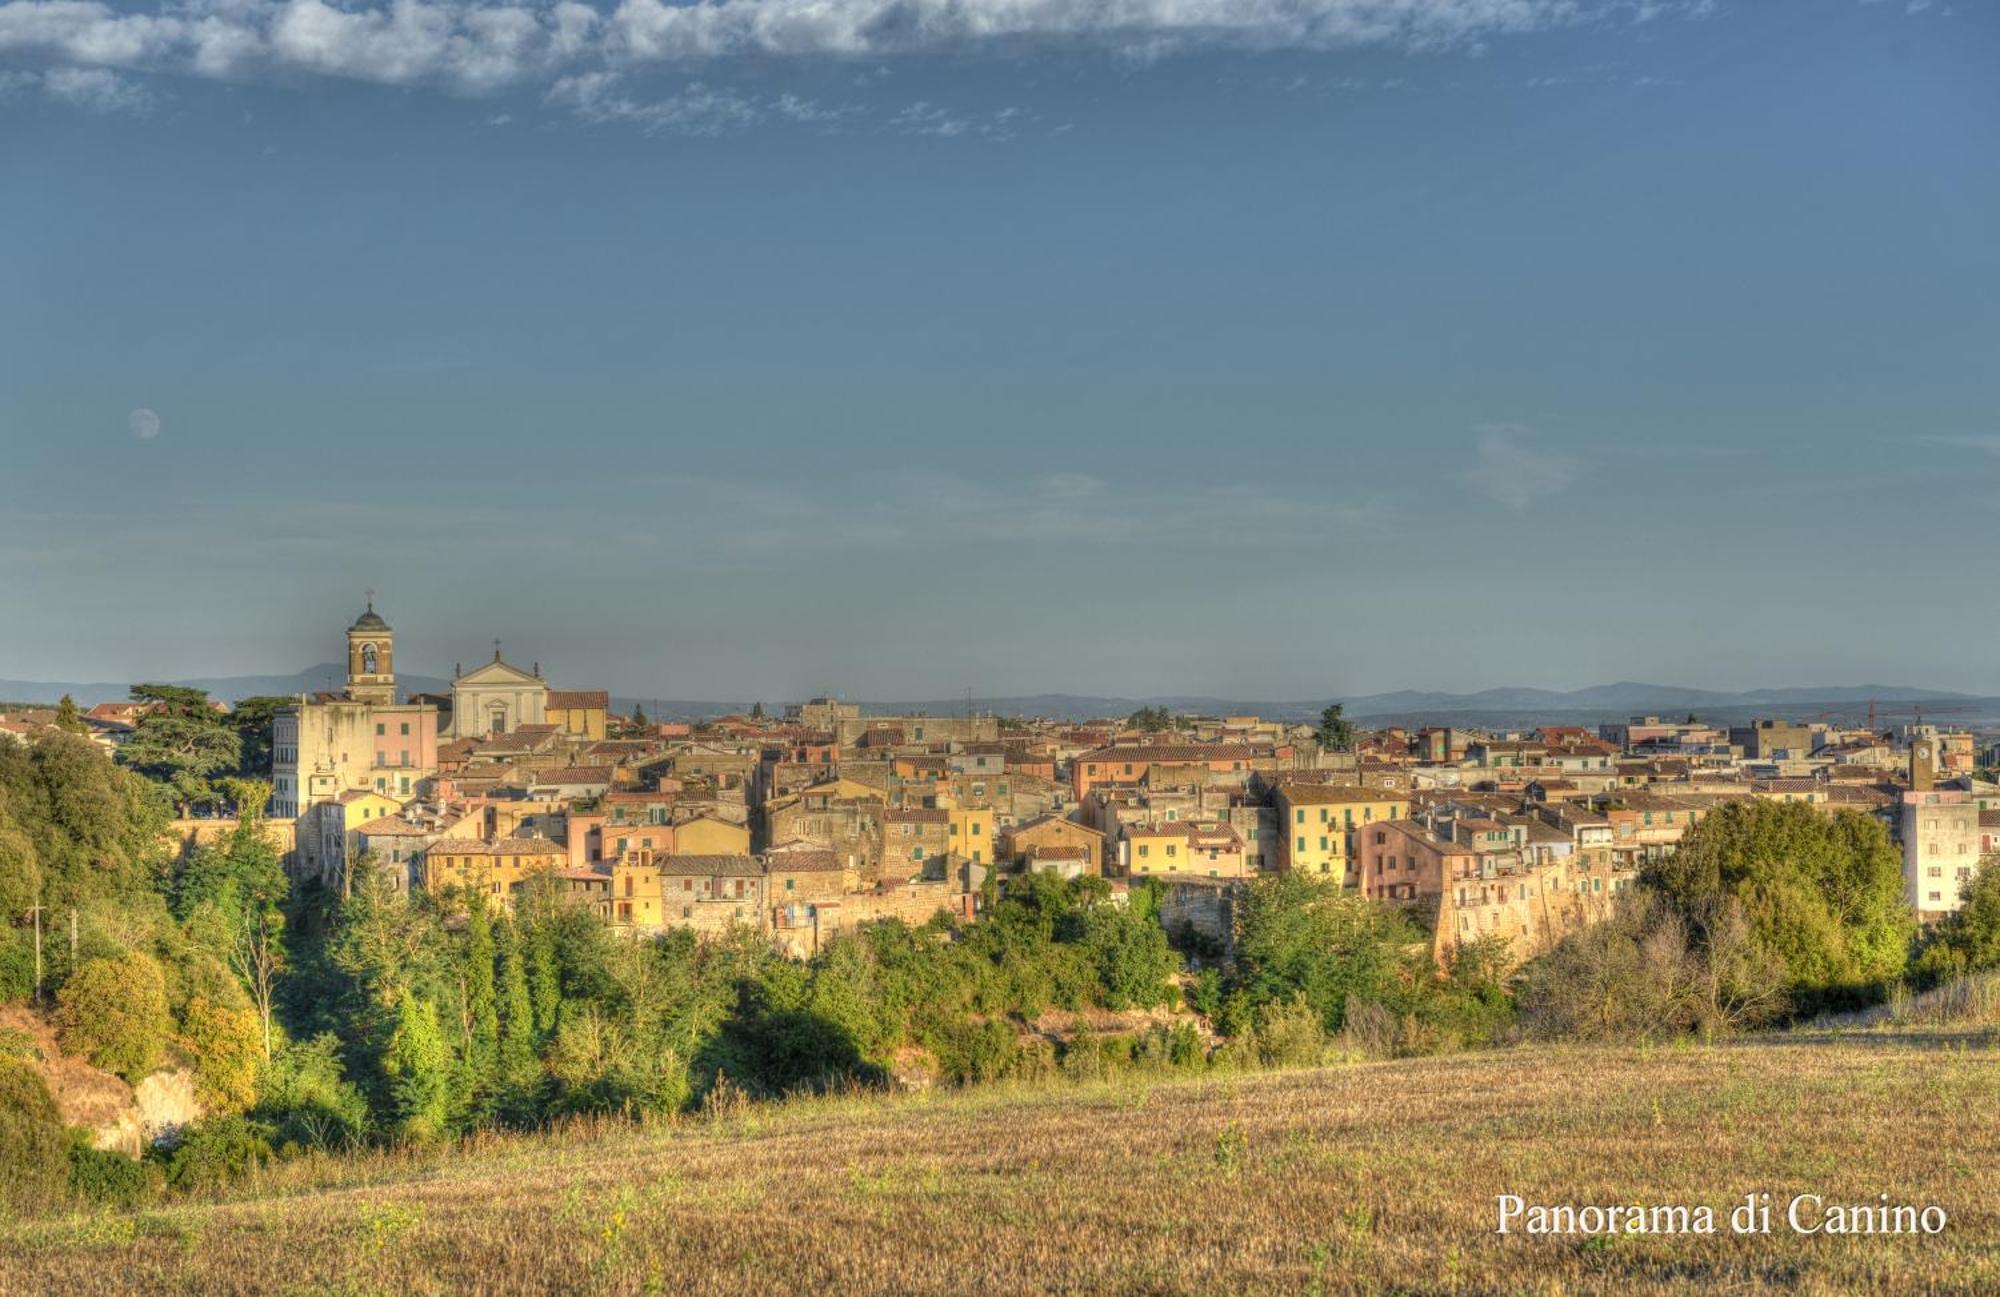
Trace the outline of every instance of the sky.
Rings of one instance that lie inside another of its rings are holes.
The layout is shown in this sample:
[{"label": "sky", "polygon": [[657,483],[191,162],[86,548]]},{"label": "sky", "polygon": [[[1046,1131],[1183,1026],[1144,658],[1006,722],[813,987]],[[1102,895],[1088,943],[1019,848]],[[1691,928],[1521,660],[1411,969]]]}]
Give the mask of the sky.
[{"label": "sky", "polygon": [[1982,569],[2000,503],[2000,4],[1801,0],[725,0],[704,4],[200,0],[152,7],[73,0],[0,0],[0,679],[97,680],[283,672],[334,659],[371,588],[407,670],[438,673],[504,645],[563,685],[666,698],[939,697],[1057,692],[1299,698],[1406,688],[1574,687],[1624,678],[1716,688],[1874,682],[2000,694],[2000,613]]}]

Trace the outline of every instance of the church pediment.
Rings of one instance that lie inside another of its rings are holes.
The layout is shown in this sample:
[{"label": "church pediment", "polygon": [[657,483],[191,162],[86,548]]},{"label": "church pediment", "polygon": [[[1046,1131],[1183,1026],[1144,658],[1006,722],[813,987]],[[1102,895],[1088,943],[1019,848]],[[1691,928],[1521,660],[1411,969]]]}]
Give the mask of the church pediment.
[{"label": "church pediment", "polygon": [[545,684],[539,677],[496,659],[455,678],[453,686],[480,685],[505,686],[531,686],[547,688]]}]

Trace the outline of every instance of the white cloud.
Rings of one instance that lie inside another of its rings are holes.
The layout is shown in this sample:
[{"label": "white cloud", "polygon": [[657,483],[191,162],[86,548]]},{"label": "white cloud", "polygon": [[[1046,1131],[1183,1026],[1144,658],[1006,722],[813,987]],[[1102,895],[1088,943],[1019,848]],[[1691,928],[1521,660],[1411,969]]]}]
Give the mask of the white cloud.
[{"label": "white cloud", "polygon": [[153,93],[129,78],[103,68],[56,67],[45,72],[42,77],[43,91],[50,98],[101,114],[126,113],[143,114],[151,110],[155,102]]},{"label": "white cloud", "polygon": [[151,440],[158,436],[162,428],[162,421],[159,415],[151,409],[142,407],[132,411],[128,417],[128,424],[133,436],[143,440]]},{"label": "white cloud", "polygon": [[518,3],[453,0],[169,0],[155,13],[132,13],[98,0],[0,0],[0,56],[39,58],[61,66],[167,72],[216,78],[311,75],[478,94],[518,85],[544,86],[655,65],[687,67],[734,56],[877,58],[901,54],[1039,45],[1095,48],[1154,57],[1192,48],[1319,50],[1368,44],[1420,49],[1473,45],[1492,37],[1639,13],[1635,0],[715,0],[695,4],[648,0],[608,0],[604,7],[571,1]]},{"label": "white cloud", "polygon": [[1532,447],[1535,431],[1519,425],[1487,425],[1476,430],[1476,466],[1468,476],[1470,484],[1509,509],[1520,511],[1567,488],[1576,478],[1576,465],[1570,460]]}]

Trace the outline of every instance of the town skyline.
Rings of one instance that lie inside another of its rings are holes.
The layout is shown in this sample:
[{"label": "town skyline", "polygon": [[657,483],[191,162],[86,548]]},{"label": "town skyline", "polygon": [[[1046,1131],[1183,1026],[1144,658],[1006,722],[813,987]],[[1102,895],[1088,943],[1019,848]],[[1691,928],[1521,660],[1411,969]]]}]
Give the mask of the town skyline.
[{"label": "town skyline", "polygon": [[[1002,43],[867,31],[846,55],[813,41],[770,55],[735,46],[674,64],[621,55],[580,114],[586,71],[489,51],[490,88],[453,81],[473,34],[351,19],[263,26],[266,4],[232,10],[227,75],[190,49],[209,27],[104,19],[139,45],[60,38],[74,14],[23,31],[0,5],[0,164],[37,182],[0,216],[10,304],[0,316],[0,677],[65,680],[286,671],[327,660],[319,629],[374,586],[407,632],[407,660],[438,673],[493,638],[582,676],[680,697],[1182,692],[1251,697],[1648,679],[1726,689],[1839,680],[2000,694],[2000,668],[1962,650],[2000,633],[2000,612],[1971,597],[1961,549],[2000,503],[1996,264],[2000,27],[1990,6],[1392,5],[1314,0],[1295,31],[1247,14],[1199,31],[1173,5],[1134,7],[1131,30],[1025,31]],[[809,101],[840,120],[797,121]]]}]

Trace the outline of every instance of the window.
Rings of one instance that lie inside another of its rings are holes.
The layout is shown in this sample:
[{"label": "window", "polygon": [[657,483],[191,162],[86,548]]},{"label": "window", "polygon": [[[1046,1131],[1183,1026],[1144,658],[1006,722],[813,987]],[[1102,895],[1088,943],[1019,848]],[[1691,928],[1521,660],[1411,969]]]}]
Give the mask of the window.
[{"label": "window", "polygon": [[386,727],[384,723],[378,722],[375,727],[375,732],[377,736],[383,736],[386,732]]},{"label": "window", "polygon": [[1138,856],[1142,858],[1149,856],[1149,846],[1142,844],[1138,848]]},{"label": "window", "polygon": [[[1296,822],[1302,824],[1306,822],[1306,811],[1302,808],[1296,812]],[[1301,843],[1301,849],[1303,849],[1303,843]]]},{"label": "window", "polygon": [[1329,838],[1322,835],[1319,839],[1319,850],[1324,851],[1329,850]]},{"label": "window", "polygon": [[795,890],[795,880],[788,877],[785,881],[785,891],[790,892]]},{"label": "window", "polygon": [[1296,842],[1296,851],[1303,854],[1307,848],[1305,836],[1299,836]]}]

